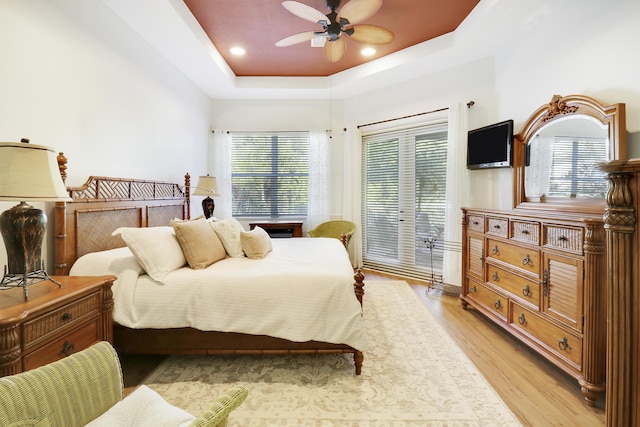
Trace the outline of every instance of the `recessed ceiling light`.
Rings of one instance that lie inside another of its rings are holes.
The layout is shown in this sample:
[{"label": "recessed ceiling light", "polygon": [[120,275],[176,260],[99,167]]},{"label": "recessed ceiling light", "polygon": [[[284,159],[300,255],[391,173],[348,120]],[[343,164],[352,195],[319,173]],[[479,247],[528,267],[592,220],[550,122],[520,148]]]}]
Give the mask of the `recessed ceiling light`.
[{"label": "recessed ceiling light", "polygon": [[375,54],[376,52],[376,50],[374,48],[370,47],[366,47],[361,50],[361,54],[364,56],[371,56]]},{"label": "recessed ceiling light", "polygon": [[233,47],[230,49],[230,53],[234,54],[232,55],[240,56],[244,55],[246,53],[245,49],[244,49],[240,47]]}]

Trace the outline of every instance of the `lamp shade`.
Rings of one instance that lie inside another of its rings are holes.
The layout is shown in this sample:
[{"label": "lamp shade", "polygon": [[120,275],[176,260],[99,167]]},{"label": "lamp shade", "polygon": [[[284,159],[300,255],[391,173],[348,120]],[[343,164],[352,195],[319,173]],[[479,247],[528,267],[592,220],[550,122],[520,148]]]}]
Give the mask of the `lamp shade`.
[{"label": "lamp shade", "polygon": [[217,185],[216,178],[208,175],[204,176],[200,176],[197,185],[193,194],[199,196],[209,196],[207,197],[219,196]]},{"label": "lamp shade", "polygon": [[71,201],[60,174],[55,151],[49,147],[27,143],[0,142],[0,201]]}]

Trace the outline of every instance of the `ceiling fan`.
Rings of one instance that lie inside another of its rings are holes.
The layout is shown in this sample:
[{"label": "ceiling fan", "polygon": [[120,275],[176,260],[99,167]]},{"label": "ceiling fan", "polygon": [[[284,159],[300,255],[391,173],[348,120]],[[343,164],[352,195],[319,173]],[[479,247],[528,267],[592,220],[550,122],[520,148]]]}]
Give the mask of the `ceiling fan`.
[{"label": "ceiling fan", "polygon": [[311,40],[316,37],[325,37],[324,52],[326,59],[330,62],[337,62],[343,57],[346,47],[345,41],[340,35],[345,35],[358,42],[374,44],[388,44],[395,38],[392,32],[379,26],[363,24],[358,24],[375,14],[382,5],[382,0],[351,0],[339,10],[341,0],[327,0],[327,6],[331,12],[326,15],[314,8],[296,1],[283,1],[282,5],[289,11],[300,18],[319,24],[323,27],[323,31],[309,31],[292,35],[276,42],[276,46],[282,47],[292,45]]}]

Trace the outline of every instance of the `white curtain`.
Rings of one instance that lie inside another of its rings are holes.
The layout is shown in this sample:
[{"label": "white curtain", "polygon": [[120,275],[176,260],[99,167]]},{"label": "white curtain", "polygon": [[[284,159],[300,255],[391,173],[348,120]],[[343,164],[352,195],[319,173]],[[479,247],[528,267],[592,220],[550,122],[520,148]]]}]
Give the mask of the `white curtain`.
[{"label": "white curtain", "polygon": [[362,224],[361,220],[362,198],[362,179],[361,175],[362,165],[362,135],[360,130],[355,126],[350,126],[344,136],[343,165],[343,198],[342,205],[343,207],[342,218],[351,221],[356,224],[357,230],[350,240],[349,251],[353,267],[362,267],[363,263],[362,256]]},{"label": "white curtain", "polygon": [[529,165],[525,169],[525,193],[527,197],[541,197],[548,193],[550,185],[551,169],[553,158],[553,145],[554,140],[553,136],[536,136],[529,145]]},{"label": "white curtain", "polygon": [[231,182],[231,136],[227,130],[214,130],[209,153],[209,163],[212,176],[216,177],[219,193],[221,196],[216,198],[214,216],[220,218],[230,217],[232,213]]},{"label": "white curtain", "polygon": [[462,279],[462,261],[461,246],[462,232],[461,225],[462,215],[461,208],[467,205],[468,197],[468,171],[466,167],[466,146],[468,127],[468,108],[465,102],[458,102],[449,106],[448,135],[446,200],[445,213],[445,225],[444,236],[445,248],[443,262],[443,282],[450,284],[460,286]]},{"label": "white curtain", "polygon": [[329,191],[328,187],[329,167],[328,161],[329,139],[326,131],[310,131],[310,137],[309,160],[309,177],[308,212],[305,226],[307,230],[311,230],[321,223],[329,220]]}]

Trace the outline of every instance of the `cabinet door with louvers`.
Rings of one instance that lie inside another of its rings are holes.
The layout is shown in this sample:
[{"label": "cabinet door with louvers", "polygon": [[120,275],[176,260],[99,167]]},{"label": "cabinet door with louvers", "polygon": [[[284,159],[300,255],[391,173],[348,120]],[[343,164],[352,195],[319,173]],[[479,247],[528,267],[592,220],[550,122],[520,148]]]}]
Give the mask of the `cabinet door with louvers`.
[{"label": "cabinet door with louvers", "polygon": [[583,306],[583,259],[553,253],[545,252],[544,257],[542,282],[543,286],[543,292],[542,311],[563,323],[577,330],[582,332]]}]

